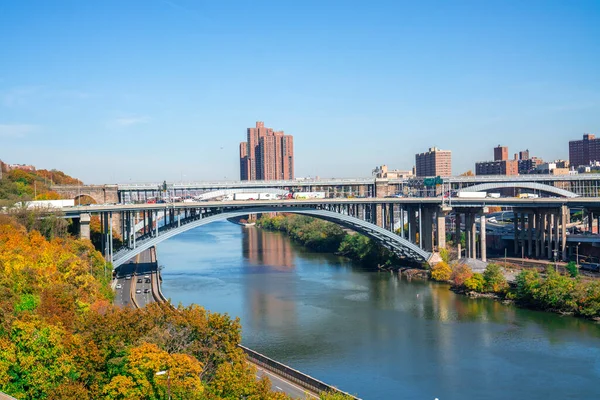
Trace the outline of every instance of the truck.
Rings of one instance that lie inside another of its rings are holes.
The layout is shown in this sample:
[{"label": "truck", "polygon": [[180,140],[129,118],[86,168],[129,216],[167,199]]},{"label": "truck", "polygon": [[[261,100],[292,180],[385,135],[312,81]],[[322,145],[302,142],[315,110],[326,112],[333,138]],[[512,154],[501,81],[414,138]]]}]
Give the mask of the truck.
[{"label": "truck", "polygon": [[62,200],[44,200],[30,201],[26,203],[27,208],[31,209],[32,208],[55,208],[72,207],[76,205],[75,200],[71,199],[66,199]]},{"label": "truck", "polygon": [[459,198],[467,198],[482,199],[487,197],[487,193],[485,192],[474,192],[462,191],[458,191],[456,195]]},{"label": "truck", "polygon": [[326,197],[326,193],[324,192],[295,192],[293,196],[294,199],[325,199]]},{"label": "truck", "polygon": [[521,198],[530,198],[532,199],[539,198],[539,195],[530,193],[521,193],[516,197]]},{"label": "truck", "polygon": [[259,195],[258,199],[261,200],[276,200],[278,197],[278,195],[274,193],[259,193]]},{"label": "truck", "polygon": [[238,201],[253,200],[258,200],[259,198],[259,193],[255,192],[251,192],[253,193],[235,193],[234,196],[234,200]]}]

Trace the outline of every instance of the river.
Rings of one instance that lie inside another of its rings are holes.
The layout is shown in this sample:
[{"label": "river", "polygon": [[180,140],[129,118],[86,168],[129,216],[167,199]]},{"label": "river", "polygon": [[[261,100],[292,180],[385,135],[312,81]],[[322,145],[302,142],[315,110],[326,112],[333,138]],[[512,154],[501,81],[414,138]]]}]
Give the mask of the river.
[{"label": "river", "polygon": [[319,379],[365,399],[600,399],[600,325],[589,321],[547,313],[520,309],[486,299],[472,299],[452,293],[447,285],[418,281],[408,282],[396,274],[375,271],[334,255],[313,253],[293,243],[281,233],[269,232],[253,227],[247,228],[227,222],[218,222],[189,231],[164,242],[158,247],[159,264],[163,267],[163,293],[175,304],[197,303],[210,310],[240,317],[244,345]]}]

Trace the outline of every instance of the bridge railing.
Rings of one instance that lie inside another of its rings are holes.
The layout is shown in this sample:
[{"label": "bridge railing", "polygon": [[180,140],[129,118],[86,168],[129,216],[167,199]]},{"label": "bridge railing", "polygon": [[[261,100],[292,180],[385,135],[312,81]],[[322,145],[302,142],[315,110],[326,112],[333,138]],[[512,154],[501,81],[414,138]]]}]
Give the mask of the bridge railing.
[{"label": "bridge railing", "polygon": [[314,393],[328,392],[339,393],[349,396],[350,398],[360,400],[359,398],[342,391],[317,379],[276,361],[255,351],[241,345],[238,345],[245,353],[248,360],[253,363],[275,373],[279,376],[298,384],[304,388]]}]

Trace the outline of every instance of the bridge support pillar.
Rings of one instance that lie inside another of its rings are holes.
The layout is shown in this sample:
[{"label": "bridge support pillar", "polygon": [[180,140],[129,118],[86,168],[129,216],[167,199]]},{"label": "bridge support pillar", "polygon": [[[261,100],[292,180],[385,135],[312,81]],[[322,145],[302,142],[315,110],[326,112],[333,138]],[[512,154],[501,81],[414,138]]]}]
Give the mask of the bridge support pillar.
[{"label": "bridge support pillar", "polygon": [[519,221],[519,216],[518,212],[514,209],[513,210],[513,215],[514,235],[514,251],[515,257],[518,253],[519,235],[518,229],[519,229],[518,219]]},{"label": "bridge support pillar", "polygon": [[528,243],[528,252],[527,250],[528,257],[532,257],[533,249],[533,242],[532,244],[533,234],[534,216],[533,212],[529,212],[528,215],[527,237]]},{"label": "bridge support pillar", "polygon": [[476,259],[477,257],[477,235],[476,218],[476,214],[473,212],[470,213],[471,217],[471,239],[472,241],[471,246],[472,258]]},{"label": "bridge support pillar", "polygon": [[481,260],[484,262],[488,261],[487,260],[487,252],[486,245],[487,247],[486,238],[486,218],[485,214],[482,214],[480,218],[480,248]]},{"label": "bridge support pillar", "polygon": [[556,253],[553,255],[556,260],[559,260],[561,255],[560,254],[560,248],[559,250],[560,244],[559,223],[560,218],[558,210],[554,216],[554,246],[553,248]]},{"label": "bridge support pillar", "polygon": [[408,209],[409,237],[410,241],[413,243],[417,244],[417,222],[415,210],[413,207],[409,207]]},{"label": "bridge support pillar", "polygon": [[567,254],[566,250],[567,238],[567,225],[570,221],[570,215],[569,210],[567,206],[561,206],[561,220],[562,224],[561,235],[561,255],[563,261],[567,261]]},{"label": "bridge support pillar", "polygon": [[555,216],[551,213],[548,214],[547,229],[547,243],[548,241],[547,248],[547,257],[548,259],[552,259],[552,229],[554,217]]},{"label": "bridge support pillar", "polygon": [[433,210],[429,207],[421,207],[422,215],[422,221],[420,221],[420,228],[422,228],[422,236],[423,234],[422,243],[422,248],[426,251],[430,252],[433,251]]},{"label": "bridge support pillar", "polygon": [[91,217],[89,213],[82,213],[84,214],[80,214],[79,224],[79,228],[80,238],[90,240],[90,223]]},{"label": "bridge support pillar", "polygon": [[446,212],[439,208],[436,213],[436,243],[439,250],[446,247]]},{"label": "bridge support pillar", "polygon": [[[457,245],[460,246],[461,242],[461,225],[462,221],[461,212],[458,210],[456,210],[455,215],[455,229],[454,240]],[[458,257],[460,260],[461,256],[460,251],[459,252]]]},{"label": "bridge support pillar", "polygon": [[525,219],[526,213],[521,211],[520,216],[520,223],[521,227],[520,232],[519,238],[520,236],[520,244],[521,256],[524,257],[525,253],[525,246],[526,230]]},{"label": "bridge support pillar", "polygon": [[544,211],[541,212],[540,234],[540,256],[542,259],[545,255],[546,236],[547,226],[546,222],[547,218],[547,213]]},{"label": "bridge support pillar", "polygon": [[376,225],[380,227],[385,229],[385,222],[383,216],[383,208],[382,204],[377,204],[375,207],[375,219]]}]

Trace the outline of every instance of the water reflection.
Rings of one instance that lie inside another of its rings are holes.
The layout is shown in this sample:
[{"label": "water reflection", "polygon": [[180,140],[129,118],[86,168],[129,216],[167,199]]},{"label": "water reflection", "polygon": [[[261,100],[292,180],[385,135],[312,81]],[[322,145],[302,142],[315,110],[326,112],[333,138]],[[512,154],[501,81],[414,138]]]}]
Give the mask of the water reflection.
[{"label": "water reflection", "polygon": [[226,312],[242,318],[244,344],[312,375],[369,399],[386,398],[520,398],[539,399],[554,398],[563,393],[575,398],[594,398],[600,376],[600,326],[587,321],[545,313],[519,309],[486,299],[472,299],[453,294],[446,285],[414,280],[410,282],[396,274],[374,271],[336,256],[312,253],[294,244],[281,234],[223,223],[190,231],[188,237],[168,241],[158,250],[161,263],[165,265],[164,292],[175,301],[199,303],[214,311]]}]

